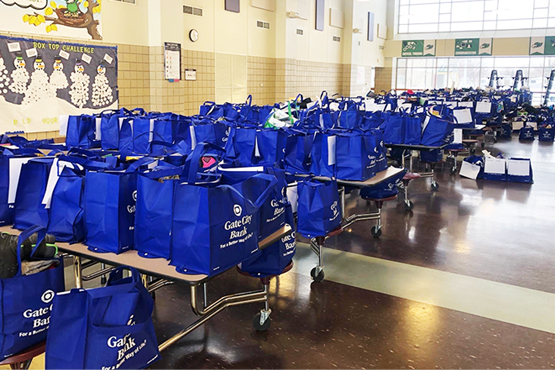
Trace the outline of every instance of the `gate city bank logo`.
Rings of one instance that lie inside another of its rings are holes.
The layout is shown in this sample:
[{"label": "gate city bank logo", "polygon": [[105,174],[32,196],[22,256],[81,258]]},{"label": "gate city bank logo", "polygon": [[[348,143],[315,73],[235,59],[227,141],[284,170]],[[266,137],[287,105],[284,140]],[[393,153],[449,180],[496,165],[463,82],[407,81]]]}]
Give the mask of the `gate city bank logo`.
[{"label": "gate city bank logo", "polygon": [[55,293],[51,290],[47,290],[42,294],[41,299],[43,302],[47,304],[51,302],[53,299],[55,295]]},{"label": "gate city bank logo", "polygon": [[234,213],[237,217],[241,215],[242,213],[242,207],[240,205],[236,204],[233,207],[233,211]]}]

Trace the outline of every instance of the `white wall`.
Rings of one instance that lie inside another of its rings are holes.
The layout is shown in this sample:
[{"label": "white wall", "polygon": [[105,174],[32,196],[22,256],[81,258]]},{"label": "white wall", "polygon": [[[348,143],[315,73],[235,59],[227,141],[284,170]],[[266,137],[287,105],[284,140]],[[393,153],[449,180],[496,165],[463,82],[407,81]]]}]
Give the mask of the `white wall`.
[{"label": "white wall", "polygon": [[[149,11],[148,0],[136,0],[136,5],[106,0],[102,2],[102,29],[103,41],[110,43],[114,43],[129,44],[147,46],[149,43]],[[169,2],[178,0],[163,0]]]}]

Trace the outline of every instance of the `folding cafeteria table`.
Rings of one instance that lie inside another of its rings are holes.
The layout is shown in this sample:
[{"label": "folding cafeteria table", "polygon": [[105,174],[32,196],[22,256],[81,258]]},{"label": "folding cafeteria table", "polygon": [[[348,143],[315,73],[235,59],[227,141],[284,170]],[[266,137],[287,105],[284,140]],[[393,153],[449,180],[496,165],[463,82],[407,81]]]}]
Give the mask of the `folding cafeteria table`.
[{"label": "folding cafeteria table", "polygon": [[[88,276],[83,276],[83,270],[92,266],[99,262],[112,266],[130,266],[140,271],[143,281],[150,293],[167,285],[178,283],[184,283],[190,285],[191,297],[191,306],[194,313],[201,318],[158,346],[163,351],[199,327],[225,309],[229,307],[258,302],[264,302],[264,308],[255,317],[260,319],[260,327],[268,327],[263,324],[268,320],[271,312],[268,302],[268,285],[264,285],[264,290],[244,292],[224,296],[209,304],[207,298],[207,283],[211,277],[204,275],[191,275],[178,273],[173,266],[170,266],[168,261],[162,258],[148,259],[139,256],[137,251],[131,250],[117,255],[112,253],[99,253],[90,251],[86,245],[79,243],[74,244],[62,243],[56,243],[59,250],[72,257],[76,288],[82,288],[83,282],[103,276],[111,271],[110,267],[94,272]],[[287,224],[266,238],[259,242],[259,248],[263,249],[271,245],[283,237],[290,234],[293,230],[291,226]],[[5,226],[0,228],[0,233],[7,233],[13,235],[19,235],[21,231]],[[203,292],[203,301],[199,303],[198,294],[199,287]],[[89,262],[83,263],[82,258],[86,258]]]}]

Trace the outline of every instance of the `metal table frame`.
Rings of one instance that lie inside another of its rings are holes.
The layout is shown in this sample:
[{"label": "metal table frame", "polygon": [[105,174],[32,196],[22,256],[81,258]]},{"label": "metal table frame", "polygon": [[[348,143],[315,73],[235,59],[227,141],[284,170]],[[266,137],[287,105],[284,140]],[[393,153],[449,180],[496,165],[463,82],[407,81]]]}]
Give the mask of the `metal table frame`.
[{"label": "metal table frame", "polygon": [[[189,284],[191,293],[191,309],[199,319],[159,345],[159,350],[163,351],[205,323],[228,307],[236,306],[259,302],[264,302],[264,307],[260,312],[260,326],[269,319],[271,312],[268,301],[269,288],[265,284],[263,290],[243,292],[224,296],[209,304],[208,300],[207,283],[211,277],[204,275],[188,275],[179,273],[164,259],[148,259],[140,257],[137,251],[131,250],[118,255],[111,253],[98,253],[90,251],[84,244],[56,243],[59,250],[65,253],[67,257],[71,257],[73,261],[73,271],[77,289],[83,287],[83,281],[88,281],[103,276],[112,271],[112,267],[104,268],[86,276],[82,275],[84,270],[98,263],[102,263],[112,266],[127,266],[135,268],[140,271],[143,283],[151,293],[162,287],[180,282]],[[263,249],[271,245],[283,237],[290,234],[293,230],[290,225],[286,225],[258,243],[259,249]],[[7,227],[0,227],[0,232],[16,235],[20,235],[20,231]],[[202,291],[203,300],[199,301],[199,287]],[[90,261],[83,263],[83,257]]]},{"label": "metal table frame", "polygon": [[[318,261],[316,267],[312,269],[310,274],[314,281],[319,282],[324,281],[324,251],[325,241],[328,237],[336,235],[353,224],[360,221],[377,220],[377,228],[381,230],[381,210],[379,209],[375,212],[370,212],[362,214],[355,214],[345,217],[345,209],[346,187],[352,187],[360,189],[375,186],[387,180],[403,171],[403,168],[388,167],[389,168],[377,174],[373,177],[365,181],[336,180],[339,188],[339,192],[340,196],[342,217],[341,229],[331,233],[333,235],[312,238],[310,241],[310,246],[313,253],[318,257]],[[314,179],[318,181],[325,182],[333,180],[329,177],[315,176]],[[308,177],[308,175],[295,175],[302,178]]]},{"label": "metal table frame", "polygon": [[[399,144],[385,144],[386,147],[403,149],[402,158],[402,167],[407,168],[409,172],[413,173],[413,169],[412,156],[410,155],[410,151],[415,150],[422,151],[441,150],[446,148],[449,144],[446,144],[439,146],[409,145]],[[439,184],[435,180],[435,163],[430,164],[426,162],[426,172],[418,173],[420,176],[420,178],[431,178],[431,190],[435,191],[439,190]],[[408,193],[408,186],[404,186],[404,199],[405,205],[407,210],[412,210],[413,206],[409,198]],[[408,169],[405,163],[406,157],[410,157]]]}]

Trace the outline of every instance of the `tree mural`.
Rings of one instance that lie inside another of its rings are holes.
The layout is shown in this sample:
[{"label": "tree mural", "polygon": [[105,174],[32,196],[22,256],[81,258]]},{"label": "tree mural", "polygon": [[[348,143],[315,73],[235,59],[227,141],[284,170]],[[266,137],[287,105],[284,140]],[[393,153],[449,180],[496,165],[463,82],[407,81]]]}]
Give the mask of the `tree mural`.
[{"label": "tree mural", "polygon": [[66,4],[59,4],[55,1],[51,1],[49,7],[46,7],[43,14],[35,12],[32,14],[25,14],[23,17],[23,22],[35,26],[39,26],[44,23],[49,23],[46,27],[47,33],[58,31],[58,26],[87,29],[88,34],[95,40],[103,40],[98,28],[100,21],[95,19],[94,15],[101,13],[102,0],[61,0]]}]

